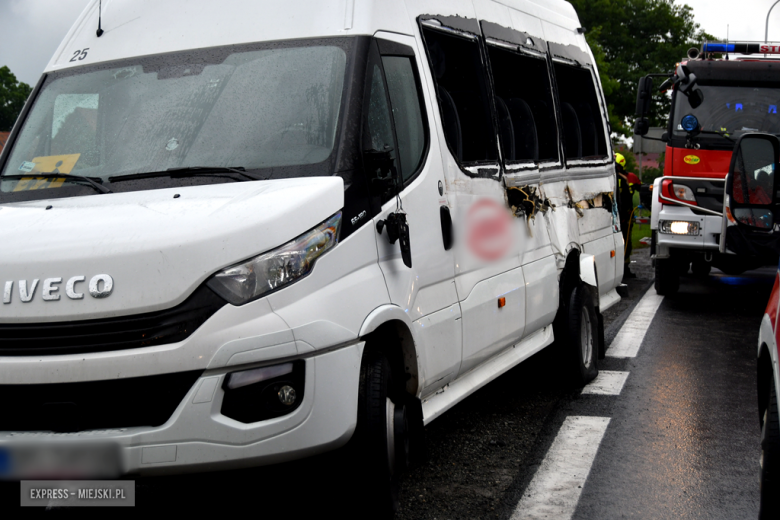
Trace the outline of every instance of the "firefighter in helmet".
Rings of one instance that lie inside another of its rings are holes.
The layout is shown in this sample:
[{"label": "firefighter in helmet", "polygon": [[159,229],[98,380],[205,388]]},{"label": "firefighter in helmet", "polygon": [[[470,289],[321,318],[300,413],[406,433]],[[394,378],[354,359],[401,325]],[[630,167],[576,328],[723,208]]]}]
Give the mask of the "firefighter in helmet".
[{"label": "firefighter in helmet", "polygon": [[633,209],[633,202],[634,186],[629,182],[628,174],[625,170],[626,160],[622,154],[616,152],[615,157],[617,196],[618,209],[621,227],[625,245],[624,248],[624,270],[623,279],[634,278],[637,276],[630,271],[630,257],[632,249],[631,236],[631,229]]}]

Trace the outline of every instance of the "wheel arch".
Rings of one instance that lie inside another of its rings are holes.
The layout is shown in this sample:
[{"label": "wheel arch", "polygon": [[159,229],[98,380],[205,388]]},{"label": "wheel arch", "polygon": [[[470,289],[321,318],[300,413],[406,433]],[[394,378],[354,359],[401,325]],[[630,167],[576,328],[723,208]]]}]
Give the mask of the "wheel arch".
[{"label": "wheel arch", "polygon": [[397,306],[393,305],[386,305],[376,309],[369,314],[360,330],[360,338],[366,342],[366,349],[376,350],[380,351],[386,355],[393,371],[404,375],[402,379],[405,383],[405,392],[410,395],[416,397],[421,387],[422,377],[417,348],[419,344],[413,326],[406,313]]}]

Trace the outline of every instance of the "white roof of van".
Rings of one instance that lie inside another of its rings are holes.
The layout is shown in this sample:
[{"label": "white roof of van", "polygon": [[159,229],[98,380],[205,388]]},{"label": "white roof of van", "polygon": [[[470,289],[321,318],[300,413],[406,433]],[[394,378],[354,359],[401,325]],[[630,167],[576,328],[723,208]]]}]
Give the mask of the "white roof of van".
[{"label": "white roof of van", "polygon": [[[584,39],[574,31],[580,25],[574,8],[563,0],[375,0],[103,0],[102,21],[103,35],[97,38],[99,0],[93,0],[81,14],[46,67],[47,72],[75,66],[140,56],[250,42],[333,36],[372,35],[379,30],[414,35],[415,18],[422,14],[476,17],[560,43],[584,46]],[[84,60],[78,59],[84,49],[89,49]]]}]

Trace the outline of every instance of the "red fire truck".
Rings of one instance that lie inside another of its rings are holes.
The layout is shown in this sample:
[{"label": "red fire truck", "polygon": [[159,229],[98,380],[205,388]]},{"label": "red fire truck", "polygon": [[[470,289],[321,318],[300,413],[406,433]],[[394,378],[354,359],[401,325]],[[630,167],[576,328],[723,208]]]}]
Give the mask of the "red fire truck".
[{"label": "red fire truck", "polygon": [[[707,274],[713,266],[729,274],[735,274],[764,265],[777,265],[778,258],[773,210],[761,211],[756,226],[737,226],[737,221],[724,204],[724,189],[735,145],[741,136],[751,133],[780,134],[780,60],[765,56],[780,54],[780,46],[772,44],[736,43],[709,44],[688,51],[688,58],[677,65],[674,73],[666,75],[649,75],[640,79],[638,93],[635,135],[646,135],[654,77],[667,76],[659,90],[671,93],[672,105],[666,132],[662,137],[666,144],[664,176],[657,179],[653,186],[651,227],[652,231],[651,253],[655,269],[655,287],[658,294],[671,294],[677,292],[680,276],[691,271],[695,274]],[[751,172],[751,188],[759,189],[770,204],[778,197],[771,187],[772,166],[766,166]],[[745,202],[755,202],[756,192],[745,193]],[[736,186],[736,194],[743,195],[740,186]]]}]

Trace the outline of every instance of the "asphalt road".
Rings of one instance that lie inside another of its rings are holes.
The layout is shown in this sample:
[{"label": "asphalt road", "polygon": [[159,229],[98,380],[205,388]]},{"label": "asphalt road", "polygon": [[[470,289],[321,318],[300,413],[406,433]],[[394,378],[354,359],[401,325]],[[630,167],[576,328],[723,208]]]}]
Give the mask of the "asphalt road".
[{"label": "asphalt road", "polygon": [[[570,510],[575,519],[632,518],[757,518],[759,433],[755,394],[755,353],[758,328],[771,287],[773,269],[734,277],[714,274],[706,278],[684,278],[678,295],[663,298],[636,357],[602,359],[600,371],[627,373],[620,395],[585,395],[562,379],[551,351],[538,354],[474,394],[425,428],[429,455],[426,463],[403,477],[398,519],[521,518],[529,512],[522,501],[533,490],[531,484],[547,463],[569,418],[598,418],[605,425],[602,437],[589,443],[593,456]],[[372,509],[355,509],[353,476],[343,473],[338,452],[295,463],[244,471],[137,480],[137,514],[166,511],[182,514],[236,513],[293,518],[332,516],[372,518]],[[630,296],[605,314],[608,345],[620,332],[653,278],[646,249],[635,252],[633,270],[639,277],[630,282]],[[0,486],[0,505],[18,505],[18,485]]]}]

